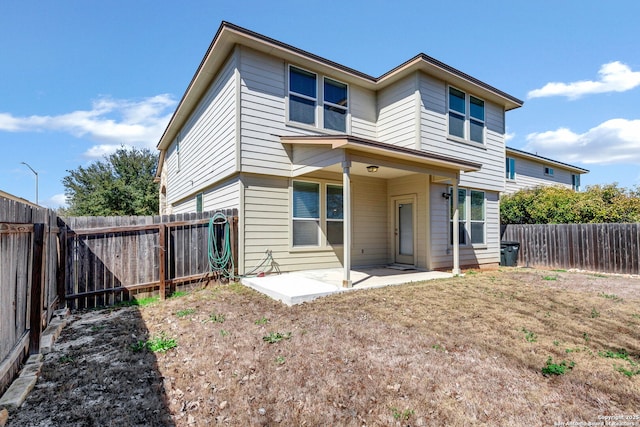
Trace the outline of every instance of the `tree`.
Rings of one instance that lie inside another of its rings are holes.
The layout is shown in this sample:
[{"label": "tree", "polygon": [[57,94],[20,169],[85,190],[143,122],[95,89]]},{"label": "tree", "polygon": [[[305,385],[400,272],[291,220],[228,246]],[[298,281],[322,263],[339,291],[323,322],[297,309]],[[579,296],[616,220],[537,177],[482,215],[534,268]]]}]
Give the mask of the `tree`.
[{"label": "tree", "polygon": [[521,190],[513,194],[502,196],[500,202],[501,224],[590,223],[627,223],[640,222],[640,188],[629,190],[619,187],[617,183],[610,184],[589,186],[584,192],[576,192],[566,187],[539,187]]},{"label": "tree", "polygon": [[158,213],[158,184],[154,182],[155,171],[158,158],[157,154],[148,149],[129,149],[122,147],[114,153],[109,155],[85,168],[81,166],[74,170],[68,171],[68,175],[63,178],[69,208],[65,210],[65,214],[72,216],[112,216],[135,215],[153,215]]}]

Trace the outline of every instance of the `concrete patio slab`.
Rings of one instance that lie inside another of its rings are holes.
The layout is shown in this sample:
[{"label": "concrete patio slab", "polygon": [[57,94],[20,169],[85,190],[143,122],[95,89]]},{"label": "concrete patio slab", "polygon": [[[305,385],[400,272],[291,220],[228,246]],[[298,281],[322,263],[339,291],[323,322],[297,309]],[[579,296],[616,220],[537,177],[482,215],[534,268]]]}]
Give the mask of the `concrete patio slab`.
[{"label": "concrete patio slab", "polygon": [[241,280],[243,284],[284,303],[289,306],[313,300],[320,297],[342,292],[396,285],[429,280],[453,277],[451,273],[436,271],[408,270],[400,270],[382,267],[375,268],[357,269],[351,271],[352,288],[342,288],[343,270],[339,268],[311,270],[300,271],[262,277],[248,277]]}]

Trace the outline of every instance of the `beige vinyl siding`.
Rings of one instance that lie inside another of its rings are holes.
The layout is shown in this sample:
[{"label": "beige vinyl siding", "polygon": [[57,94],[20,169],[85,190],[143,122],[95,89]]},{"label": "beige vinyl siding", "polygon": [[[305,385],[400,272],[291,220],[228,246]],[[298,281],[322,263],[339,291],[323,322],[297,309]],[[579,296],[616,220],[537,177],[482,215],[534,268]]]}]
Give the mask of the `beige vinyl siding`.
[{"label": "beige vinyl siding", "polygon": [[196,198],[197,192],[191,197],[177,202],[171,206],[171,213],[176,214],[191,213],[196,212]]},{"label": "beige vinyl siding", "polygon": [[241,179],[244,187],[244,236],[239,237],[244,240],[244,260],[243,271],[248,271],[258,264],[264,256],[266,251],[271,251],[274,259],[281,271],[292,271],[304,269],[332,268],[341,266],[341,248],[338,254],[331,249],[325,250],[310,250],[298,251],[290,249],[290,191],[289,186],[290,180],[286,178],[260,175],[243,175]]},{"label": "beige vinyl siding", "polygon": [[430,199],[431,205],[429,222],[431,229],[431,239],[430,243],[431,251],[431,262],[430,269],[450,269],[453,265],[453,254],[449,242],[449,231],[448,214],[449,204],[448,200],[442,197],[442,193],[447,192],[449,187],[441,184],[431,184]]},{"label": "beige vinyl siding", "polygon": [[[429,220],[429,182],[430,176],[425,174],[413,174],[402,177],[388,180],[387,188],[388,194],[388,212],[390,212],[390,216],[388,220],[388,226],[390,231],[395,230],[395,207],[392,198],[403,196],[416,196],[416,218],[414,218],[414,225],[416,232],[417,253],[415,255],[415,263],[418,268],[429,268],[428,261],[429,253],[428,243],[430,239]],[[390,260],[393,261],[395,251],[394,246],[395,237],[391,231],[388,235],[389,242]]]},{"label": "beige vinyl siding", "polygon": [[236,172],[236,161],[235,127],[236,117],[235,90],[235,57],[232,54],[213,81],[210,87],[180,132],[180,145],[179,156],[177,149],[177,137],[166,152],[167,182],[167,203],[183,206],[179,201],[196,194],[211,183],[222,180]]},{"label": "beige vinyl siding", "polygon": [[239,209],[240,191],[240,184],[239,177],[235,176],[227,181],[206,189],[203,195],[203,211],[209,211],[227,209]]},{"label": "beige vinyl siding", "polygon": [[[486,191],[485,196],[485,234],[485,245],[479,245],[474,248],[470,245],[460,246],[460,263],[461,267],[488,266],[499,263],[500,251],[499,193]],[[431,268],[436,269],[450,269],[453,265],[453,253],[449,234],[450,230],[449,219],[449,201],[442,197],[442,192],[449,192],[449,186],[440,184],[431,184],[431,250],[432,263]]]},{"label": "beige vinyl siding", "polygon": [[239,209],[240,189],[239,177],[237,175],[229,179],[215,185],[194,193],[193,195],[174,204],[171,210],[172,214],[185,213],[189,213],[196,212],[196,198],[198,194],[203,193],[203,211],[210,211],[226,209]]},{"label": "beige vinyl siding", "polygon": [[387,184],[386,180],[359,176],[352,176],[352,228],[353,232],[352,239],[352,266],[365,266],[384,265],[390,262],[390,256],[388,220],[388,205]]},{"label": "beige vinyl siding", "polygon": [[241,168],[242,172],[265,173],[283,176],[289,176],[291,169],[291,164],[284,148],[280,141],[279,135],[291,134],[285,129],[285,73],[286,65],[284,61],[274,57],[268,56],[248,48],[240,48],[240,74],[241,78],[240,95],[241,108],[240,125]]},{"label": "beige vinyl siding", "polygon": [[[560,185],[568,188],[572,188],[572,172],[552,164],[530,160],[512,155],[507,156],[515,159],[515,169],[516,173],[515,180],[505,180],[505,193],[509,194],[525,188],[532,188],[538,186]],[[544,174],[544,170],[545,166],[551,167],[554,171],[554,176],[548,176]]]},{"label": "beige vinyl siding", "polygon": [[382,90],[378,94],[378,115],[377,130],[378,140],[382,142],[410,148],[416,148],[415,142],[416,128],[415,79],[406,78]]},{"label": "beige vinyl siding", "polygon": [[362,138],[373,139],[377,139],[376,118],[376,96],[375,92],[357,86],[353,84],[349,86],[350,93],[349,95],[351,122],[351,134]]},{"label": "beige vinyl siding", "polygon": [[446,107],[447,87],[446,83],[421,73],[419,79],[420,101],[420,130],[422,149],[439,154],[446,155],[482,164],[481,171],[461,174],[460,185],[479,189],[494,191],[502,191],[504,184],[504,113],[502,108],[485,100],[485,116],[486,130],[484,147],[473,143],[468,144],[448,139],[447,134],[447,111]]}]

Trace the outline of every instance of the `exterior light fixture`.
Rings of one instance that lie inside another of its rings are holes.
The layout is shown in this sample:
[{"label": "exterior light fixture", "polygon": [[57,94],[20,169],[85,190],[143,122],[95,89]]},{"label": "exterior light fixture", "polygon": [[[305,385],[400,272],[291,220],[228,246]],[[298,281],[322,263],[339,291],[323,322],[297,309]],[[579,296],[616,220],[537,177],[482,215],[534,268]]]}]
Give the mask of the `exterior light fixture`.
[{"label": "exterior light fixture", "polygon": [[375,165],[369,165],[371,166],[367,166],[366,168],[369,173],[374,173],[378,171],[379,167]]},{"label": "exterior light fixture", "polygon": [[442,195],[443,198],[448,199],[451,197],[451,194],[447,192],[443,192]]}]

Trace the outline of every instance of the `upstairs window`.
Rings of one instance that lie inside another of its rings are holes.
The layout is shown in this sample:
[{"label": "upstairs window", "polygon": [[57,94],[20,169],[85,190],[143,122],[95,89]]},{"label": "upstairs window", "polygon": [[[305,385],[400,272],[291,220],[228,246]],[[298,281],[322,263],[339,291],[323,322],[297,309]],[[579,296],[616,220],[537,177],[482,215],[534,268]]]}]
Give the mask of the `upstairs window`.
[{"label": "upstairs window", "polygon": [[461,138],[465,139],[465,124],[466,110],[465,93],[453,88],[449,88],[449,134]]},{"label": "upstairs window", "polygon": [[311,125],[315,125],[316,121],[315,119],[316,115],[315,113],[317,100],[317,92],[316,75],[301,69],[294,67],[290,67],[289,80],[289,120]]},{"label": "upstairs window", "polygon": [[511,180],[515,180],[515,160],[516,159],[507,157],[506,160],[505,171],[506,169],[506,179]]},{"label": "upstairs window", "polygon": [[544,175],[551,176],[555,175],[554,174],[554,172],[553,168],[549,167],[544,167]]},{"label": "upstairs window", "polygon": [[448,109],[448,118],[449,135],[462,139],[484,144],[485,122],[485,108],[484,101],[455,88],[449,86]]},{"label": "upstairs window", "polygon": [[288,121],[344,133],[347,133],[348,99],[348,85],[327,77],[318,76],[314,73],[293,66],[289,66],[289,104]]},{"label": "upstairs window", "polygon": [[324,128],[344,132],[346,132],[347,98],[347,85],[327,78],[324,78]]}]

